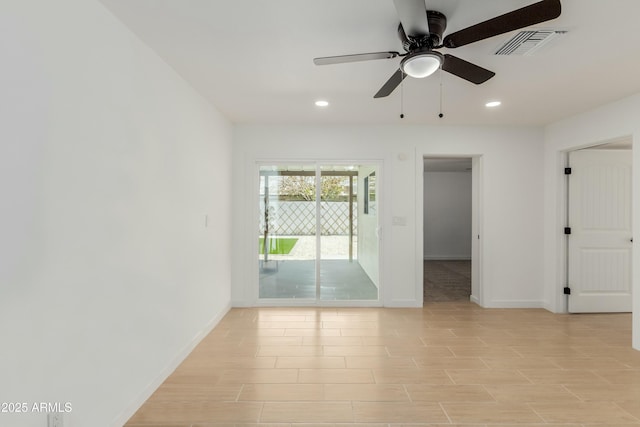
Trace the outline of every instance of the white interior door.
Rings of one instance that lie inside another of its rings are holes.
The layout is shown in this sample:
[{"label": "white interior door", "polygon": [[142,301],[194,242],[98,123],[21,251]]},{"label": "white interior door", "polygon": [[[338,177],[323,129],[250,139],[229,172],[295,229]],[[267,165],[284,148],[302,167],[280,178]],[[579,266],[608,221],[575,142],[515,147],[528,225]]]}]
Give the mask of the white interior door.
[{"label": "white interior door", "polygon": [[632,158],[630,150],[581,150],[570,153],[571,174],[569,178],[569,224],[571,231],[569,238],[569,261],[568,266],[570,294],[569,299],[569,311],[574,313],[587,312],[630,312],[632,308],[631,290],[632,234],[631,186],[632,182]]}]

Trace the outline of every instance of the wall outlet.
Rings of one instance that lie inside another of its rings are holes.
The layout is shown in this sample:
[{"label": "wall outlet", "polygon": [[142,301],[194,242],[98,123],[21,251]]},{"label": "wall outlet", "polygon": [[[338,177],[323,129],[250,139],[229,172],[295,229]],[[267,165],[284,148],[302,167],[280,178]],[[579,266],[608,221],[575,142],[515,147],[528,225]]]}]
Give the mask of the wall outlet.
[{"label": "wall outlet", "polygon": [[64,427],[63,413],[49,413],[48,416],[48,422],[47,427]]}]

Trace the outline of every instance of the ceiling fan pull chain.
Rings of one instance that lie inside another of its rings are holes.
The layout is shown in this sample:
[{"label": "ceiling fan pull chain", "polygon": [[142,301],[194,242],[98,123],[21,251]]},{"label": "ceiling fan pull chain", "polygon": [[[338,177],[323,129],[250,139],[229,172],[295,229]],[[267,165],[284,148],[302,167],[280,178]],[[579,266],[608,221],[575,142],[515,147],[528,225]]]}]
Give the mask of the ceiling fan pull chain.
[{"label": "ceiling fan pull chain", "polygon": [[439,72],[440,82],[440,98],[439,113],[438,117],[441,118],[445,117],[444,116],[443,111],[442,113],[443,99],[443,76],[442,69],[441,67]]},{"label": "ceiling fan pull chain", "polygon": [[401,107],[401,111],[400,118],[403,119],[404,117],[404,111],[403,113],[404,105],[404,89],[403,91],[404,83],[404,71],[401,70],[402,76],[401,74],[402,77],[400,85],[400,93]]}]

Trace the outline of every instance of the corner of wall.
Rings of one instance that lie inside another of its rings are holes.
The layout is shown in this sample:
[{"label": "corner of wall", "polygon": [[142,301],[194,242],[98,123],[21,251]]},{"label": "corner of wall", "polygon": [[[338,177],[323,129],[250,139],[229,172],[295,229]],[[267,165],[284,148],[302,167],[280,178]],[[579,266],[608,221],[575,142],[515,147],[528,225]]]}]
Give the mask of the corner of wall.
[{"label": "corner of wall", "polygon": [[145,389],[140,392],[138,397],[111,423],[111,427],[122,427],[151,396],[163,383],[179,366],[205,337],[212,332],[233,306],[228,303],[221,312],[215,314],[211,320],[186,344],[157,376],[148,385]]}]

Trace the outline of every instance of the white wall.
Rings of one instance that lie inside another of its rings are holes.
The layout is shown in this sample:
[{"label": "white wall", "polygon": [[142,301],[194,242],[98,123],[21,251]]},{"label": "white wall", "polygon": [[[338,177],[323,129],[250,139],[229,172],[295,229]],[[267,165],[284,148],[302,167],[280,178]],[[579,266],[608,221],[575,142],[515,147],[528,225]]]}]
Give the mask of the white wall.
[{"label": "white wall", "polygon": [[[3,0],[0,18],[0,54],[3,64],[0,73],[0,190],[2,219],[0,229],[0,402],[71,402],[73,411],[65,415],[65,427],[120,426],[194,343],[228,310],[230,298],[230,125],[163,62],[95,0],[23,1]],[[41,427],[47,424],[45,413],[0,415],[0,426]],[[204,226],[207,213],[209,228]]]},{"label": "white wall", "polygon": [[[542,242],[540,238],[543,229],[542,214],[542,145],[543,135],[541,130],[533,128],[461,127],[436,127],[428,130],[413,129],[413,139],[424,141],[416,147],[418,164],[422,167],[423,157],[480,157],[480,172],[478,185],[480,189],[479,240],[481,265],[480,272],[480,289],[472,297],[485,307],[543,307],[542,264]],[[417,180],[418,218],[422,218],[423,177],[421,173]],[[423,249],[422,234],[420,233],[417,251]],[[420,261],[418,274],[423,270]]]},{"label": "white wall", "polygon": [[374,284],[379,288],[379,251],[378,224],[379,214],[370,212],[367,214],[364,213],[365,202],[365,194],[367,190],[364,178],[377,171],[375,167],[365,166],[360,166],[358,172],[358,192],[357,196],[358,200],[358,238],[357,242],[358,246],[358,262]]},{"label": "white wall", "polygon": [[[544,220],[545,224],[544,243],[544,275],[546,308],[555,312],[565,311],[563,292],[565,272],[564,267],[564,238],[562,231],[564,224],[565,189],[563,172],[564,164],[564,152],[630,136],[635,144],[640,138],[640,94],[638,94],[585,113],[558,122],[546,127],[544,156],[545,178]],[[633,296],[634,300],[633,341],[635,348],[640,349],[640,274],[640,252],[636,249],[633,254]],[[633,209],[634,215],[633,230],[640,229],[640,219],[637,214],[640,210],[640,149],[633,149]]]},{"label": "white wall", "polygon": [[[251,297],[256,286],[255,259],[252,246],[255,228],[256,172],[254,164],[258,160],[320,160],[345,159],[378,160],[383,163],[377,187],[381,190],[380,215],[383,273],[381,284],[384,306],[422,306],[423,192],[423,156],[482,156],[483,215],[482,219],[483,271],[483,305],[490,307],[539,307],[543,305],[542,266],[542,170],[542,132],[538,129],[425,126],[283,126],[240,125],[234,128],[234,194],[233,209],[238,215],[233,227],[234,233],[232,302],[236,305],[250,305],[256,302]],[[393,216],[403,220],[406,225],[392,225]]]},{"label": "white wall", "polygon": [[448,172],[444,171],[430,172],[426,171],[424,175],[424,217],[423,221],[424,233],[424,259],[431,260],[444,260],[471,259],[472,190],[472,177],[470,171]]}]

